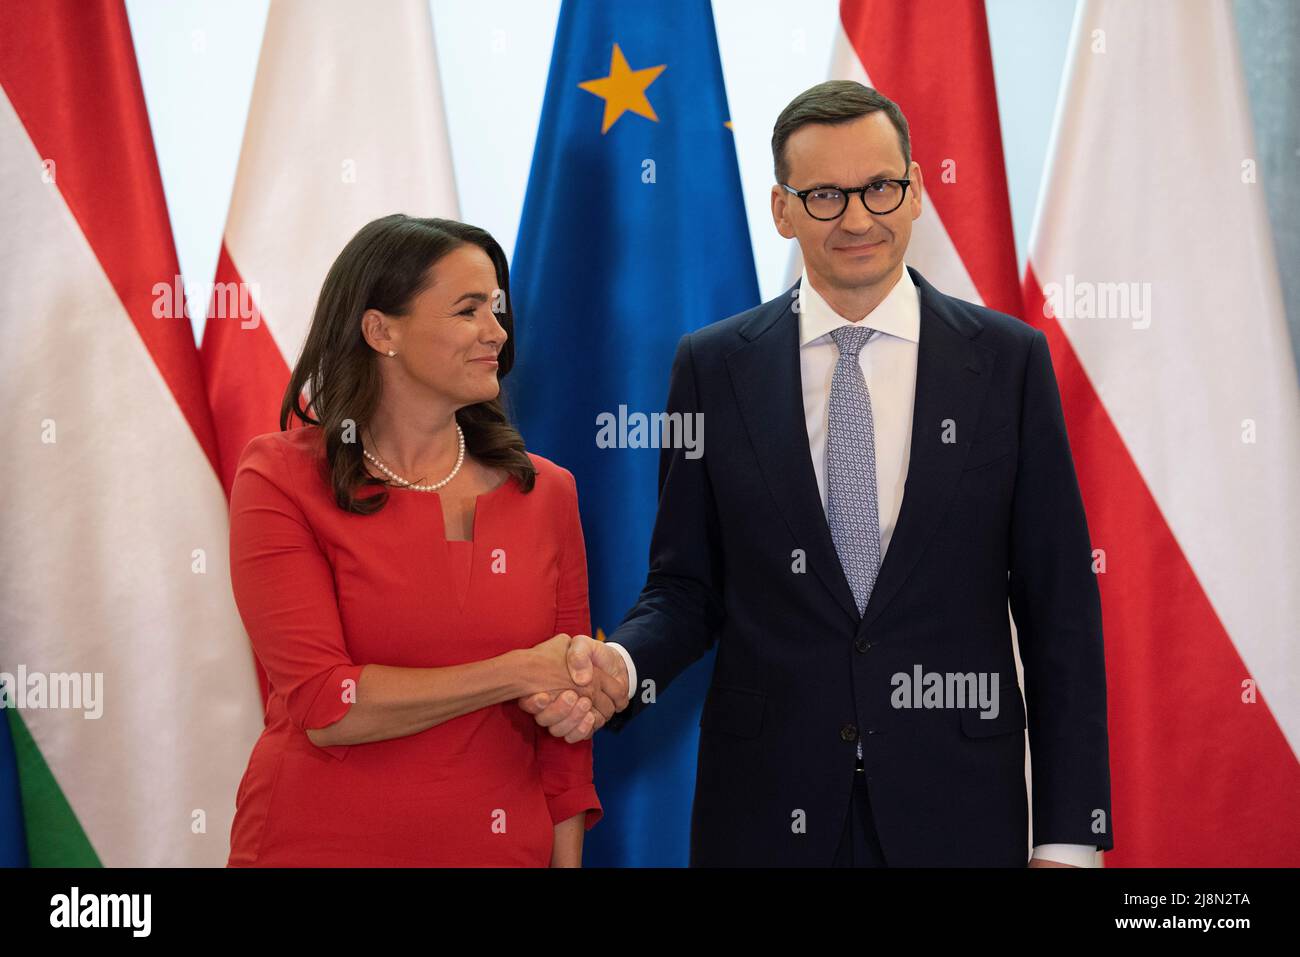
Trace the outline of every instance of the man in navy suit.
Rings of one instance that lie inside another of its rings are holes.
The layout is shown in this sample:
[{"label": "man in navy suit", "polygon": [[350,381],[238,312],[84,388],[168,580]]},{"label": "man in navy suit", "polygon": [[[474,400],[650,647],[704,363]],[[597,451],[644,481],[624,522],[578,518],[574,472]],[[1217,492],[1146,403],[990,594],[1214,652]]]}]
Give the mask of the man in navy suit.
[{"label": "man in navy suit", "polygon": [[[668,412],[705,415],[705,455],[665,448],[649,573],[640,599],[605,645],[580,637],[573,641],[574,680],[599,680],[592,719],[563,701],[521,700],[552,733],[576,740],[606,721],[619,728],[718,641],[713,679],[702,713],[691,847],[693,866],[1024,866],[1030,854],[1024,730],[1028,727],[1032,764],[1034,866],[1087,865],[1112,845],[1102,619],[1087,527],[1045,336],[1020,320],[944,295],[903,262],[913,222],[922,212],[922,171],[911,159],[907,122],[893,102],[860,84],[834,80],[802,93],[781,114],[774,129],[772,211],[779,233],[800,243],[805,273],[788,293],[681,338],[672,367]],[[1019,689],[1007,604],[1015,618],[1026,696]]]}]

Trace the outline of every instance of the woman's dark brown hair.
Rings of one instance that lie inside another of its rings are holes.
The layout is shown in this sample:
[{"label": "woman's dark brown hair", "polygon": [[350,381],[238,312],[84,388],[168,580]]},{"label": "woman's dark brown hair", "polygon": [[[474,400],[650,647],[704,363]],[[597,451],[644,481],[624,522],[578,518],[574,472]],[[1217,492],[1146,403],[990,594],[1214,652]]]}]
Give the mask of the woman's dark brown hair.
[{"label": "woman's dark brown hair", "polygon": [[[507,260],[500,246],[487,231],[458,221],[393,214],[367,223],[344,247],[325,278],[306,340],[286,390],[280,412],[280,429],[288,430],[292,417],[318,428],[324,445],[324,478],[332,485],[339,508],[359,514],[371,514],[382,508],[388,499],[386,484],[366,470],[360,439],[379,405],[382,381],[377,365],[379,356],[361,334],[363,312],[372,308],[391,315],[406,315],[413,299],[430,284],[434,264],[457,248],[471,244],[482,249],[493,263],[503,300],[493,305],[507,338],[498,356],[498,379],[504,379],[513,366],[515,342]],[[462,408],[455,415],[465,435],[466,453],[518,480],[524,493],[532,490],[537,472],[525,452],[524,440],[506,415],[503,396]],[[377,485],[379,492],[358,498],[359,489]]]}]

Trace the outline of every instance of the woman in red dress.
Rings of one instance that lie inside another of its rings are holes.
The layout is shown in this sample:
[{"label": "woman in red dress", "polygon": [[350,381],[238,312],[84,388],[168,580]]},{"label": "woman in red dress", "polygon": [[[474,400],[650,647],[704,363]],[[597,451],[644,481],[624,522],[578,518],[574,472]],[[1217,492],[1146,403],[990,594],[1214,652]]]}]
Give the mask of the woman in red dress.
[{"label": "woman in red dress", "polygon": [[[231,497],[231,572],[236,603],[269,684],[265,727],[238,788],[229,866],[580,866],[583,835],[603,814],[592,782],[591,732],[618,707],[598,668],[590,685],[574,686],[565,657],[571,637],[590,631],[586,563],[574,478],[568,471],[527,451],[499,401],[500,383],[514,360],[507,261],[488,233],[460,223],[395,215],[371,222],[349,242],[329,272],[281,410],[281,432],[256,437],[241,455]],[[579,724],[546,731],[515,700],[539,691],[590,704]]]}]

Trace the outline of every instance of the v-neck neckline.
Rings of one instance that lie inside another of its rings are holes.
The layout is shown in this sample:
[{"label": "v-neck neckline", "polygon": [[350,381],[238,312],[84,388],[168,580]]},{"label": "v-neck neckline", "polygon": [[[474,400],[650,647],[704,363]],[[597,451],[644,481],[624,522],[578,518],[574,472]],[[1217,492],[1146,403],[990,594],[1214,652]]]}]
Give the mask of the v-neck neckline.
[{"label": "v-neck neckline", "polygon": [[[417,493],[432,495],[437,498],[442,538],[444,542],[463,542],[472,544],[479,540],[479,520],[483,503],[499,494],[507,485],[511,484],[513,476],[507,474],[504,480],[494,488],[478,494],[474,498],[474,510],[471,525],[472,538],[467,540],[457,539],[451,539],[447,537],[447,519],[441,492],[429,492]],[[405,491],[413,491],[408,489],[401,489]]]},{"label": "v-neck neckline", "polygon": [[[437,500],[439,521],[442,540],[446,542],[457,541],[472,542],[478,539],[478,516],[483,502],[499,495],[505,487],[512,484],[515,477],[507,473],[503,481],[495,487],[475,495],[474,517],[470,527],[474,537],[467,540],[447,538],[447,522],[441,492],[413,489],[385,482],[385,488],[390,492],[405,493],[410,496],[432,496]],[[382,478],[371,473],[373,477]]]},{"label": "v-neck neckline", "polygon": [[[444,567],[449,571],[456,594],[458,611],[463,614],[469,595],[475,586],[475,573],[481,563],[480,543],[484,534],[484,507],[487,502],[501,497],[506,487],[515,484],[513,476],[507,474],[506,478],[496,487],[475,496],[474,514],[471,525],[472,539],[447,539],[447,523],[440,492],[418,492],[407,489],[402,490],[416,494],[431,495],[437,498],[436,509]],[[465,560],[460,551],[469,551],[468,565],[463,592],[459,587],[459,562]]]}]

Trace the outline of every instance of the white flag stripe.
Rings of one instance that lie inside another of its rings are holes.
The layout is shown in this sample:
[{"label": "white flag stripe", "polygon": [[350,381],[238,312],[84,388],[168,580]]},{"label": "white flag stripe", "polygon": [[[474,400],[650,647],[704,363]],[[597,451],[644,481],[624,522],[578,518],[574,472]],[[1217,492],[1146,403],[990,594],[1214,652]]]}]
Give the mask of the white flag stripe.
[{"label": "white flag stripe", "polygon": [[[3,247],[4,273],[24,280],[0,285],[0,313],[13,346],[0,356],[0,403],[17,424],[12,444],[14,477],[0,505],[6,538],[0,557],[0,632],[6,636],[6,671],[103,673],[103,717],[87,720],[81,711],[28,708],[21,716],[102,862],[108,866],[218,866],[225,862],[236,783],[261,724],[252,659],[229,591],[226,506],[217,477],[59,190],[40,181],[40,157],[6,96],[0,95],[0,204],[10,222],[23,224]],[[207,575],[191,572],[193,550],[205,551]],[[41,423],[49,418],[57,431],[55,444],[42,443]],[[206,833],[192,833],[193,813],[205,814]]]},{"label": "white flag stripe", "polygon": [[[1249,179],[1254,147],[1231,10],[1225,1],[1198,5],[1194,13],[1178,1],[1154,0],[1141,4],[1085,2],[1075,22],[1067,81],[1057,113],[1044,194],[1031,245],[1031,265],[1046,292],[1052,283],[1077,293],[1063,304],[1059,321],[1217,614],[1268,700],[1293,750],[1300,748],[1300,655],[1294,632],[1300,617],[1300,499],[1300,390],[1290,352],[1262,185]],[[1088,290],[1114,313],[1130,298],[1124,315],[1088,315]],[[1255,442],[1242,440],[1254,424]]]},{"label": "white flag stripe", "polygon": [[422,0],[391,2],[378,19],[368,5],[339,1],[276,0],[269,13],[225,237],[232,261],[244,281],[256,285],[257,302],[288,365],[292,366],[307,332],[325,272],[348,240],[367,221],[392,213],[455,218],[458,208],[428,4]]}]

